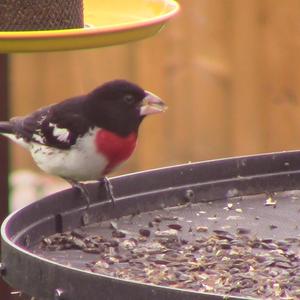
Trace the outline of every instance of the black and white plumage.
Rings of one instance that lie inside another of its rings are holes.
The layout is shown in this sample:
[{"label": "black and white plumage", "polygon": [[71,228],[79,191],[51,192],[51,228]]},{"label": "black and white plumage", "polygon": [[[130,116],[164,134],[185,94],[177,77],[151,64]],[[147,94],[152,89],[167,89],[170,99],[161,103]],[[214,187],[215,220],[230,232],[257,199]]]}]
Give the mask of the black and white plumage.
[{"label": "black and white plumage", "polygon": [[4,135],[28,149],[37,165],[45,172],[65,178],[72,184],[78,186],[77,181],[99,180],[131,156],[135,147],[139,126],[143,119],[147,115],[164,111],[166,107],[158,97],[134,84],[124,80],[114,80],[100,86],[86,95],[71,98],[59,103],[42,108],[25,117],[17,117],[5,122],[0,122],[0,134]]}]

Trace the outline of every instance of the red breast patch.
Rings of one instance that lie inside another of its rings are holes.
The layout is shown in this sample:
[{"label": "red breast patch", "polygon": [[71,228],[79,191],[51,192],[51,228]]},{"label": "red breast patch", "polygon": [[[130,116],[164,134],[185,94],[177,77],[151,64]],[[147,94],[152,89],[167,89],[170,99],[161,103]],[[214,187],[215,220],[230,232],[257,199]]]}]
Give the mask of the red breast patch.
[{"label": "red breast patch", "polygon": [[96,137],[96,142],[97,151],[103,155],[108,159],[108,164],[103,172],[103,175],[107,174],[119,164],[128,159],[134,150],[136,145],[136,141],[137,137],[135,133],[132,133],[125,137],[122,137],[111,132],[103,129],[97,132]]}]

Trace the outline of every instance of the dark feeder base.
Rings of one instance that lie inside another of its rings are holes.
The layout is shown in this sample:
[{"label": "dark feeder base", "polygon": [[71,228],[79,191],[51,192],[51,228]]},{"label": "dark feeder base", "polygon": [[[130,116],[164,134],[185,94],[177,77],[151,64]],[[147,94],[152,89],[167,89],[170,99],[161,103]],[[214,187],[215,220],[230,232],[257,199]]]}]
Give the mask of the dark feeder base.
[{"label": "dark feeder base", "polygon": [[[105,192],[96,184],[89,184],[88,188],[93,200],[89,214],[91,224],[83,228],[86,232],[95,232],[94,222],[111,223],[112,228],[98,226],[97,234],[111,233],[116,228],[139,232],[139,229],[147,227],[154,216],[160,215],[161,230],[170,229],[162,227],[175,223],[181,226],[180,235],[181,239],[191,240],[195,234],[195,228],[208,228],[209,232],[229,227],[228,231],[248,230],[254,235],[266,240],[271,239],[281,240],[299,236],[298,224],[300,203],[300,159],[300,151],[294,151],[187,164],[113,178],[112,182],[117,199],[115,208],[108,202],[98,202],[105,197]],[[69,189],[38,201],[10,215],[2,225],[2,276],[12,287],[38,299],[96,299],[112,299],[116,300],[137,299],[202,299],[224,299],[224,295],[214,294],[141,283],[135,281],[118,279],[113,277],[82,270],[92,259],[97,260],[97,254],[82,253],[78,257],[78,250],[54,251],[42,251],[39,246],[42,239],[55,233],[73,230],[80,227],[85,209],[83,202],[74,190]],[[176,221],[163,222],[165,214],[176,214]],[[269,196],[275,192],[276,208],[274,203],[266,203]],[[247,299],[243,296],[226,296],[227,299]],[[185,204],[182,209],[167,210],[179,204]],[[120,217],[132,215],[129,222],[125,222],[126,218]],[[229,218],[233,215],[243,216],[239,218]],[[116,221],[108,221],[115,218],[122,218]],[[186,205],[189,200],[192,204]]]}]

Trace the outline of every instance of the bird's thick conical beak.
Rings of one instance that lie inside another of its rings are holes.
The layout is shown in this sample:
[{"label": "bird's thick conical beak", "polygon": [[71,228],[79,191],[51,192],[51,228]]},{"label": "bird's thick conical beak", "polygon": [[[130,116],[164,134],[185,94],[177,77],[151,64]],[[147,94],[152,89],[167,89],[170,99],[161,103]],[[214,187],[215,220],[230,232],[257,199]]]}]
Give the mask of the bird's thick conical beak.
[{"label": "bird's thick conical beak", "polygon": [[150,114],[154,114],[158,113],[163,112],[167,109],[167,107],[163,101],[157,96],[150,92],[146,91],[146,95],[142,101],[140,108],[140,114],[141,116],[145,116]]}]

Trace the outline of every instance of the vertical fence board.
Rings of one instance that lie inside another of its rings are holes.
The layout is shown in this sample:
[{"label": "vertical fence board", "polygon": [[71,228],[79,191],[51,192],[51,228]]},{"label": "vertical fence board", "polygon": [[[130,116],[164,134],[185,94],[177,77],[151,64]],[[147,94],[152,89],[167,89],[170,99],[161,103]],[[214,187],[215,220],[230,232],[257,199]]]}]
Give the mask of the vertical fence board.
[{"label": "vertical fence board", "polygon": [[264,120],[265,102],[263,102],[260,84],[261,80],[261,70],[263,62],[261,60],[261,25],[259,17],[261,12],[261,0],[234,0],[233,13],[233,25],[232,32],[233,36],[232,47],[232,71],[233,76],[232,81],[233,110],[232,117],[232,134],[234,139],[233,154],[244,154],[262,152],[265,148],[265,124]]},{"label": "vertical fence board", "polygon": [[230,69],[228,52],[230,20],[228,17],[228,1],[214,1],[199,1],[190,6],[186,6],[188,28],[186,31],[188,41],[187,48],[188,63],[186,67],[188,70],[188,78],[187,80],[190,111],[190,116],[186,120],[191,124],[185,128],[192,133],[191,138],[188,143],[188,148],[190,148],[190,155],[193,159],[197,157],[200,159],[209,159],[223,156],[230,153],[229,149],[231,145],[228,128],[228,103],[230,76]]},{"label": "vertical fence board", "polygon": [[300,60],[299,56],[300,50],[300,2],[296,0],[289,0],[285,2],[266,0],[264,8],[264,30],[263,34],[264,40],[264,60],[265,64],[264,79],[264,98],[267,103],[266,117],[267,121],[266,127],[267,133],[266,139],[267,143],[267,151],[276,151],[292,149],[297,149],[300,145],[300,141],[299,137],[300,127],[299,117],[300,113]]}]

